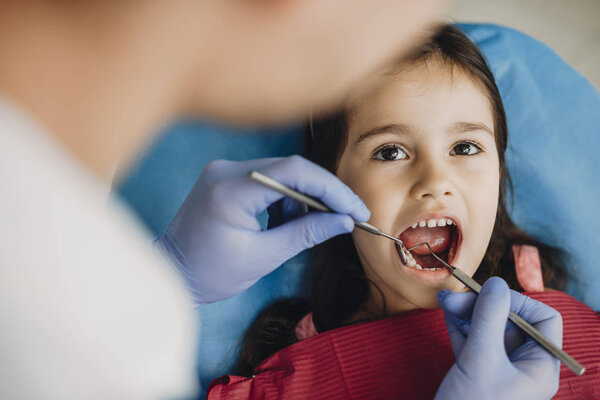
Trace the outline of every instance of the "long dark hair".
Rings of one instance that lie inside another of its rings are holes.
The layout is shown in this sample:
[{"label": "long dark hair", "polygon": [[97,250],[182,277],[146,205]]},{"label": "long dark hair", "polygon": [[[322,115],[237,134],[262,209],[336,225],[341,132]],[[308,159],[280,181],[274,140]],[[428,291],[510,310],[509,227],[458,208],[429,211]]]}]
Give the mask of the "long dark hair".
[{"label": "long dark hair", "polygon": [[[498,153],[500,170],[500,182],[497,214],[491,239],[483,259],[474,277],[480,284],[492,276],[499,276],[506,280],[512,289],[523,291],[516,277],[511,245],[520,244],[536,246],[540,254],[543,280],[547,287],[563,289],[566,279],[566,268],[561,262],[561,251],[543,243],[528,235],[515,225],[507,211],[507,194],[512,192],[512,182],[505,163],[505,155],[508,139],[507,121],[502,101],[493,76],[484,58],[476,46],[460,31],[452,25],[444,25],[431,39],[417,50],[410,59],[401,61],[398,66],[424,63],[434,58],[449,68],[457,69],[482,88],[492,107],[496,145]],[[269,308],[257,319],[247,334],[239,364],[239,374],[250,375],[258,362],[296,340],[293,327],[302,317],[297,311],[311,308],[316,329],[322,332],[346,325],[368,298],[370,283],[366,276],[350,234],[334,237],[314,249],[315,268],[310,303],[297,300],[284,300]],[[347,123],[350,110],[343,108],[335,113],[309,121],[305,135],[306,157],[335,174],[347,140]],[[280,346],[260,345],[266,330],[273,330],[275,325],[287,332],[278,339]],[[249,352],[255,354],[261,353],[261,357],[252,357]],[[289,312],[281,312],[287,306],[291,307]],[[276,315],[277,322],[272,318]]]}]

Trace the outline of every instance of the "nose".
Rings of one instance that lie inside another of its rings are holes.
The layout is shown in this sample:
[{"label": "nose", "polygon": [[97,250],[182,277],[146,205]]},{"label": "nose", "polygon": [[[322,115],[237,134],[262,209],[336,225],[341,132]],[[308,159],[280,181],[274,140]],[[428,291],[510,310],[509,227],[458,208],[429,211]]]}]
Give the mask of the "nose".
[{"label": "nose", "polygon": [[415,171],[416,177],[410,193],[415,200],[418,200],[430,198],[434,200],[439,200],[444,197],[453,195],[454,188],[452,183],[448,174],[448,166],[440,165],[433,163],[427,163],[427,165],[422,165],[419,171]]}]

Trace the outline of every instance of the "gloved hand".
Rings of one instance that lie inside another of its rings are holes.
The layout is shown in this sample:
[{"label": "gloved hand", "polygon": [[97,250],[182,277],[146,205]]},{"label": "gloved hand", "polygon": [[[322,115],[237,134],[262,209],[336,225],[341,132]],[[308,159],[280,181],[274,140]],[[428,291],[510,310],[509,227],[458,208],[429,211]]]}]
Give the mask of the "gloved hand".
[{"label": "gloved hand", "polygon": [[[354,227],[352,218],[361,221],[367,221],[371,213],[357,196],[331,173],[299,156],[284,158],[271,158],[237,162],[220,160],[210,163],[203,172],[164,234],[157,240],[157,244],[171,259],[185,278],[196,302],[205,303],[226,299],[239,293],[298,253],[339,234],[351,232]],[[284,196],[251,180],[247,177],[251,170],[258,170],[271,178],[320,200],[339,214],[316,212],[301,216],[272,229],[262,231],[256,217],[270,205]]]},{"label": "gloved hand", "polygon": [[448,290],[443,290],[438,293],[438,300],[444,311],[451,343],[457,360],[444,379],[436,395],[436,399],[529,399],[549,399],[558,391],[560,362],[510,322],[507,324],[509,308],[523,318],[560,347],[562,343],[562,319],[559,313],[551,307],[508,289],[507,285],[501,278],[492,277],[484,285],[478,297],[473,293],[454,293]]}]

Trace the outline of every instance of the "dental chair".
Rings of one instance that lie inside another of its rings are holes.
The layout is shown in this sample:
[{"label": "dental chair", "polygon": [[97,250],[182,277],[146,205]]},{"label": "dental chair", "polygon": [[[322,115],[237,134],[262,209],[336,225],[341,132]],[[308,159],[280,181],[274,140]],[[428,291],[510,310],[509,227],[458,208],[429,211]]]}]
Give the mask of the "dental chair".
[{"label": "dental chair", "polygon": [[[545,45],[517,31],[500,26],[464,24],[459,26],[482,50],[496,78],[505,106],[509,128],[509,144],[506,159],[514,184],[514,205],[509,208],[514,221],[529,234],[544,242],[565,249],[570,275],[567,291],[596,310],[600,309],[600,256],[600,214],[595,208],[600,204],[600,171],[596,165],[600,144],[600,95],[585,79]],[[284,129],[268,130],[231,128],[203,122],[182,122],[173,126],[157,138],[146,154],[114,188],[117,192],[156,236],[163,232],[208,162],[219,158],[238,160],[296,154],[302,151],[302,126],[294,126]],[[302,253],[236,297],[221,302],[199,306],[197,310],[200,326],[197,354],[198,377],[204,390],[214,378],[232,372],[242,335],[259,311],[277,298],[308,295],[310,262],[308,254]],[[265,227],[267,218],[264,213],[258,218]]]}]

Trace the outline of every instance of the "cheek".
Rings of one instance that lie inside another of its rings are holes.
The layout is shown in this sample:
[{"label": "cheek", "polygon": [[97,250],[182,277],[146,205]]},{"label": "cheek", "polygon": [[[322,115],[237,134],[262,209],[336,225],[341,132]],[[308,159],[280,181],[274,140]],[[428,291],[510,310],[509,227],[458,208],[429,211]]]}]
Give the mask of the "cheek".
[{"label": "cheek", "polygon": [[487,186],[482,188],[477,196],[477,203],[476,207],[477,213],[478,223],[482,238],[487,238],[486,246],[492,233],[495,222],[498,207],[499,191],[497,180],[495,185],[491,179]]},{"label": "cheek", "polygon": [[398,278],[397,270],[394,269],[393,257],[395,257],[395,250],[393,247],[392,242],[373,235],[359,229],[355,229],[352,234],[354,244],[365,273],[369,280],[379,285],[384,282],[388,285],[396,281]]},{"label": "cheek", "polygon": [[[395,185],[392,179],[379,171],[375,171],[370,165],[345,165],[341,163],[337,175],[347,185],[362,199],[371,212],[370,223],[385,231],[393,231],[395,217],[401,208],[403,198],[398,192],[399,185]],[[371,266],[379,268],[386,267],[391,265],[390,259],[393,255],[393,246],[388,241],[359,229],[355,229],[352,234],[357,251],[367,274],[371,279],[380,280],[372,276]],[[377,274],[383,273],[380,270]]]},{"label": "cheek", "polygon": [[[371,212],[371,216],[368,222],[387,232],[388,228],[384,222],[391,219],[388,211],[391,207],[388,198],[383,190],[378,190],[377,185],[372,183],[359,185],[352,188],[359,197],[360,197]],[[352,234],[355,245],[358,253],[364,266],[373,265],[378,265],[383,261],[382,257],[385,252],[384,244],[388,244],[380,238],[364,231],[360,229],[355,229]]]},{"label": "cheek", "polygon": [[499,194],[500,174],[498,156],[491,157],[485,157],[470,163],[464,168],[462,168],[460,180],[466,189],[464,195],[468,197],[465,200],[471,210],[481,217],[489,216],[490,212],[495,213],[497,205]]},{"label": "cheek", "polygon": [[499,196],[500,176],[499,163],[497,157],[494,163],[491,164],[489,174],[487,179],[485,179],[486,185],[480,196],[481,198],[482,205],[485,209],[485,212],[489,226],[493,227],[497,213]]},{"label": "cheek", "polygon": [[471,174],[471,190],[470,190],[472,199],[477,204],[477,208],[481,210],[496,210],[499,196],[500,172],[495,168],[495,164],[491,164],[485,171],[481,171],[477,174]]},{"label": "cheek", "polygon": [[498,207],[500,174],[498,170],[492,162],[489,171],[480,174],[476,180],[472,181],[472,189],[467,200],[468,207],[470,214],[470,220],[473,228],[470,234],[470,240],[473,245],[470,246],[473,264],[471,269],[474,271],[480,263],[483,258],[492,235]]},{"label": "cheek", "polygon": [[384,230],[388,230],[393,227],[394,219],[400,209],[401,209],[403,196],[400,189],[402,186],[397,181],[399,177],[388,176],[380,171],[375,171],[367,165],[360,168],[356,168],[338,173],[338,177],[356,193],[360,197],[371,212],[371,217],[369,222]]}]

